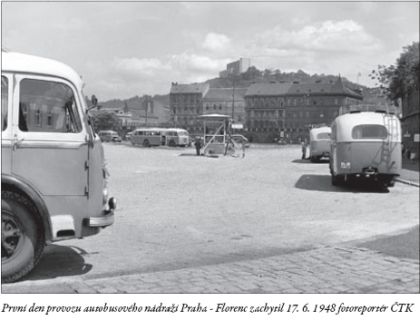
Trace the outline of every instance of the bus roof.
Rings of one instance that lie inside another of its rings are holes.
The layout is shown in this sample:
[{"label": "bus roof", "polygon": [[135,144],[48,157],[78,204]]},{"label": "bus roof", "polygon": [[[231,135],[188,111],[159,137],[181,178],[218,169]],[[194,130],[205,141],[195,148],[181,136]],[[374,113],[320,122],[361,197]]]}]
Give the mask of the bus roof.
[{"label": "bus roof", "polygon": [[2,71],[8,72],[31,73],[41,75],[53,76],[63,78],[71,82],[80,90],[83,86],[83,82],[79,74],[66,64],[54,60],[31,55],[14,52],[2,51]]},{"label": "bus roof", "polygon": [[321,133],[331,133],[331,128],[327,126],[323,126],[323,127],[312,128],[310,131],[310,136],[311,140],[316,140],[318,134]]},{"label": "bus roof", "polygon": [[386,126],[386,121],[383,120],[386,118],[394,118],[398,119],[396,115],[387,113],[379,112],[372,112],[364,112],[348,113],[338,116],[334,121],[335,123],[346,126],[351,127],[355,125],[362,124],[381,124]]},{"label": "bus roof", "polygon": [[391,133],[391,140],[395,141],[399,141],[401,137],[400,121],[396,115],[387,113],[379,112],[371,112],[367,112],[347,113],[339,116],[335,119],[333,123],[336,127],[337,135],[337,140],[344,141],[349,141],[353,140],[351,133],[354,127],[360,125],[381,125],[386,127]]}]

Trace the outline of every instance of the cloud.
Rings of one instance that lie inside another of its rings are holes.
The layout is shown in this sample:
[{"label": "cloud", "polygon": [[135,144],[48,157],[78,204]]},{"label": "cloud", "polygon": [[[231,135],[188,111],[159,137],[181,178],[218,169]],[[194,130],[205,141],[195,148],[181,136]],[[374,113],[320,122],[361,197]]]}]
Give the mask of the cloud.
[{"label": "cloud", "polygon": [[121,72],[127,74],[143,76],[152,76],[159,72],[163,71],[167,71],[171,70],[171,66],[162,62],[158,59],[154,58],[144,58],[140,59],[138,58],[133,57],[129,58],[114,58],[112,65],[117,72]]},{"label": "cloud", "polygon": [[207,74],[217,72],[224,69],[227,62],[225,59],[214,59],[207,56],[191,53],[185,52],[180,54],[171,56],[173,67],[179,70],[183,70],[186,72],[203,73]]},{"label": "cloud", "polygon": [[367,33],[363,26],[352,20],[348,20],[336,21],[328,20],[321,23],[307,25],[297,30],[287,30],[279,26],[273,28],[265,31],[256,37],[253,44],[254,50],[258,51],[258,48],[262,48],[262,50],[269,48],[290,50],[291,49],[310,51],[337,52],[347,52],[374,51],[381,48],[381,44],[379,40]]},{"label": "cloud", "polygon": [[213,51],[219,51],[226,50],[228,46],[229,46],[231,41],[226,35],[222,34],[212,33],[208,33],[206,36],[204,41],[202,45],[203,48],[206,49]]}]

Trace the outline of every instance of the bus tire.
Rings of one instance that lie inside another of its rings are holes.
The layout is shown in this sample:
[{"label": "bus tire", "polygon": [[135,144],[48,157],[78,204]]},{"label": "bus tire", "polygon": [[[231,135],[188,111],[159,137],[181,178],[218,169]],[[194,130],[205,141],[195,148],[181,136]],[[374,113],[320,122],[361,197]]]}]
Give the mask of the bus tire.
[{"label": "bus tire", "polygon": [[145,139],[143,142],[143,147],[150,147],[150,143],[148,139]]},{"label": "bus tire", "polygon": [[45,242],[43,233],[35,218],[36,209],[28,198],[16,192],[6,190],[1,192],[2,198],[2,283],[8,283],[13,282],[21,278],[30,272],[38,263],[42,254]]},{"label": "bus tire", "polygon": [[176,144],[174,140],[170,140],[168,145],[171,147],[175,147],[176,145]]}]

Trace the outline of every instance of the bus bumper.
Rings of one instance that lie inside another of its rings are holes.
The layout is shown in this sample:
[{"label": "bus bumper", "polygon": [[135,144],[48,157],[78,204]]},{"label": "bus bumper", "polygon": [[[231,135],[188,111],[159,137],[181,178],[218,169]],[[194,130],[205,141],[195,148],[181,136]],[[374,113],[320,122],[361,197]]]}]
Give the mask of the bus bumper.
[{"label": "bus bumper", "polygon": [[112,198],[109,199],[108,204],[109,209],[108,210],[104,210],[104,215],[102,216],[96,217],[92,217],[88,219],[88,223],[87,223],[89,227],[106,227],[112,225],[114,222],[114,212],[116,208],[116,199],[112,197]]}]

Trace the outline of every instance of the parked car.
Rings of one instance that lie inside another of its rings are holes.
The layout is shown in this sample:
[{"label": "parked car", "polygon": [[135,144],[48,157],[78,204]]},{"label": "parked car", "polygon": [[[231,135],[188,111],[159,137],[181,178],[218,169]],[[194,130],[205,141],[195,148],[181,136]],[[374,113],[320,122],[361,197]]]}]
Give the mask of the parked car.
[{"label": "parked car", "polygon": [[126,132],[125,139],[125,140],[130,141],[131,141],[131,138],[134,132],[134,131],[135,130],[131,131],[127,133]]},{"label": "parked car", "polygon": [[98,132],[98,134],[102,142],[121,142],[122,140],[118,133],[112,130],[103,130]]}]

